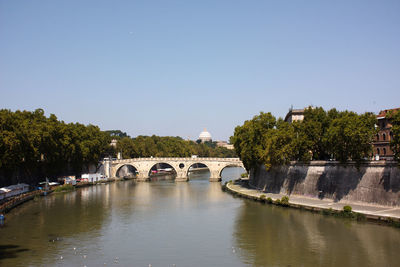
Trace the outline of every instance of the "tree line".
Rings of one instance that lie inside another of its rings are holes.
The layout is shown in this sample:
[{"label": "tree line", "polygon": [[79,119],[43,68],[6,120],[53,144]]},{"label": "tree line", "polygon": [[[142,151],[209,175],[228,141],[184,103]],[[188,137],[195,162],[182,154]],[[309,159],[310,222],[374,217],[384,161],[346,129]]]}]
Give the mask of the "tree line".
[{"label": "tree line", "polygon": [[137,136],[136,138],[124,137],[119,139],[116,148],[117,152],[121,152],[122,158],[151,157],[189,157],[193,155],[196,155],[200,157],[236,157],[235,151],[222,147],[216,146],[216,142],[212,142],[198,143],[193,141],[185,140],[180,137],[163,137],[152,135],[154,136]]},{"label": "tree line", "polygon": [[[237,153],[248,170],[252,169],[263,163],[267,170],[274,166],[287,164],[292,161],[308,162],[312,160],[337,160],[343,163],[352,160],[359,164],[364,160],[372,157],[372,141],[377,132],[376,125],[376,116],[371,113],[358,114],[350,111],[344,111],[340,112],[335,109],[327,111],[320,107],[314,108],[310,107],[304,110],[304,121],[285,122],[282,118],[276,118],[270,113],[261,113],[250,120],[245,121],[243,125],[237,126],[231,139]],[[394,126],[393,131],[400,128]],[[398,139],[399,134],[394,133]]]},{"label": "tree line", "polygon": [[[5,109],[0,109],[0,186],[21,182],[25,182],[33,184],[46,178],[54,178],[66,175],[78,175],[89,170],[89,166],[98,166],[98,161],[105,157],[116,157],[117,152],[122,152],[123,158],[140,157],[187,157],[194,155],[209,157],[235,157],[235,151],[220,147],[216,147],[214,141],[203,144],[198,144],[192,141],[186,141],[179,137],[139,136],[133,139],[121,130],[101,131],[99,127],[94,125],[85,125],[78,123],[66,123],[60,120],[53,114],[46,117],[42,108],[34,111],[12,111]],[[112,139],[118,139],[116,148],[110,145]]]},{"label": "tree line", "polygon": [[78,123],[66,123],[57,119],[53,113],[47,118],[42,109],[37,109],[33,112],[29,111],[17,111],[13,112],[3,108],[0,112],[0,177],[2,177],[0,184],[8,184],[18,182],[35,182],[39,179],[61,175],[81,174],[83,169],[88,169],[88,166],[92,164],[97,165],[99,159],[109,151],[110,135],[100,130],[99,127],[92,125],[85,125]]},{"label": "tree line", "polygon": [[391,130],[393,134],[390,145],[391,145],[391,150],[393,151],[395,160],[399,161],[399,167],[400,165],[400,111],[396,111],[398,112],[388,112],[387,117],[390,121],[392,125],[392,129]]}]

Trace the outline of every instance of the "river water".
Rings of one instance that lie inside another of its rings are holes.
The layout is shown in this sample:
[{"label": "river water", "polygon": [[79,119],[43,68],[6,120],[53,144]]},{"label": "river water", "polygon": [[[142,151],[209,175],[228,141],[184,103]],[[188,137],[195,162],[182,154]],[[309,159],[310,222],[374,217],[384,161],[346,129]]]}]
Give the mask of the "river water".
[{"label": "river water", "polygon": [[[161,180],[138,183],[131,180],[79,189],[74,192],[55,194],[26,203],[7,214],[6,226],[0,228],[0,266],[151,266],[263,266],[400,266],[400,229],[368,223],[363,223],[316,214],[310,212],[267,205],[234,197],[222,191],[219,183],[210,183],[208,171],[193,174],[189,182],[176,183],[170,180]],[[223,181],[238,178],[243,170],[239,168],[226,168],[223,173]]]}]

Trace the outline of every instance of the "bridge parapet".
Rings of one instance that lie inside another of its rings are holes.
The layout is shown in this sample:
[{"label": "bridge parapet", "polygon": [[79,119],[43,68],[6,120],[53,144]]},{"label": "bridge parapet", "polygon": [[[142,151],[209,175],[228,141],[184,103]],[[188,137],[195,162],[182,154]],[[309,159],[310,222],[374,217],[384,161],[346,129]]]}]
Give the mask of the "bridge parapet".
[{"label": "bridge parapet", "polygon": [[230,162],[241,162],[240,158],[217,158],[199,157],[195,158],[189,157],[184,158],[176,157],[150,157],[142,158],[138,158],[124,159],[120,159],[112,160],[112,163],[120,163],[133,162],[154,161],[160,162],[167,161],[185,161],[183,162],[192,161],[205,161],[209,162],[209,161]]}]

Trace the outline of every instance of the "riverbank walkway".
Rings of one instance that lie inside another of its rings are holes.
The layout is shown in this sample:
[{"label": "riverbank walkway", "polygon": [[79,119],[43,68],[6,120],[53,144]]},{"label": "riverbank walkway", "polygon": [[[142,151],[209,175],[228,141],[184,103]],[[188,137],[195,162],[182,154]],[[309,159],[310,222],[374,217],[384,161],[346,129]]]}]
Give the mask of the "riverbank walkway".
[{"label": "riverbank walkway", "polygon": [[[315,211],[331,209],[341,211],[344,206],[348,205],[352,207],[352,211],[355,212],[364,214],[368,218],[378,220],[386,220],[390,218],[400,221],[400,207],[381,206],[377,205],[354,202],[335,202],[330,199],[319,199],[298,195],[289,195],[289,202],[291,206],[296,207],[300,207],[311,210],[315,210]],[[260,195],[265,195],[265,199],[269,197],[273,200],[280,199],[286,194],[267,193],[256,189],[254,189],[238,184],[233,183],[229,183],[226,185],[229,190],[234,192],[240,195],[253,199],[260,199]]]}]

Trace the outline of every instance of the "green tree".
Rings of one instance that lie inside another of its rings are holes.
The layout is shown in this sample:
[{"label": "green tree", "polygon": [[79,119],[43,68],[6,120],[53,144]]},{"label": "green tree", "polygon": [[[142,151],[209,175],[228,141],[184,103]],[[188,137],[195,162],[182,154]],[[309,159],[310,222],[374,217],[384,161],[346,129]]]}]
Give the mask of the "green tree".
[{"label": "green tree", "polygon": [[28,111],[12,111],[4,109],[0,111],[0,184],[8,184],[12,181],[6,181],[18,175],[18,181],[34,182],[37,179],[48,176],[53,177],[62,174],[80,174],[83,168],[87,168],[92,164],[97,165],[98,160],[103,156],[109,147],[110,135],[101,131],[97,126],[90,125],[86,126],[78,123],[74,124],[72,123],[68,124],[58,120],[56,116],[52,114],[47,118],[42,109],[38,109],[32,112]]},{"label": "green tree", "polygon": [[153,135],[154,136],[140,136],[133,138],[126,137],[119,140],[117,144],[117,151],[122,153],[123,158],[144,157],[148,157],[152,156],[157,157],[189,157],[192,155],[197,155],[201,157],[235,157],[235,151],[220,147],[216,147],[210,144],[199,143],[199,144],[192,141],[186,141],[179,137],[161,137]]},{"label": "green tree", "polygon": [[353,112],[346,111],[341,113],[340,113],[338,117],[332,121],[324,139],[328,145],[328,149],[327,152],[333,155],[338,160],[344,163],[351,159],[359,163],[361,162],[363,158],[367,158],[371,155],[372,149],[372,143],[373,137],[376,133],[374,126],[376,122],[374,114],[366,113],[360,116]]},{"label": "green tree", "polygon": [[262,113],[251,120],[245,121],[243,125],[237,126],[231,140],[235,147],[236,152],[241,159],[248,170],[253,169],[263,163],[268,170],[274,166],[286,164],[293,160],[308,162],[311,160],[326,160],[331,156],[342,162],[346,162],[351,159],[359,163],[364,159],[369,157],[371,152],[373,136],[377,133],[374,128],[376,121],[374,114],[367,113],[360,115],[350,111],[340,112],[333,108],[327,112],[322,108],[318,107],[314,108],[310,107],[304,110],[304,121],[297,121],[290,123],[285,122],[281,118],[277,120],[269,113]]},{"label": "green tree", "polygon": [[235,128],[234,134],[231,138],[231,142],[234,146],[237,154],[241,159],[245,167],[249,170],[255,167],[259,164],[263,162],[262,158],[266,159],[267,155],[263,152],[266,148],[264,144],[265,140],[269,136],[265,136],[269,130],[273,129],[276,125],[276,118],[270,113],[266,113],[260,112],[260,115],[254,116],[252,120],[245,121],[243,125]]},{"label": "green tree", "polygon": [[323,140],[330,123],[330,119],[325,111],[322,107],[310,107],[304,110],[304,119],[299,126],[302,138],[304,138],[304,144],[307,148],[308,152],[314,160],[322,159],[326,159],[329,155],[326,155],[326,144]]},{"label": "green tree", "polygon": [[394,113],[392,112],[387,115],[387,118],[390,119],[392,126],[392,136],[390,144],[391,148],[392,152],[393,150],[395,160],[397,160],[400,164],[400,112],[398,111]]},{"label": "green tree", "polygon": [[122,158],[131,158],[138,157],[137,148],[135,150],[135,147],[134,140],[128,137],[124,137],[117,141],[117,149],[116,147],[117,152],[121,153],[122,154]]},{"label": "green tree", "polygon": [[274,166],[282,165],[287,164],[294,159],[295,151],[295,140],[296,140],[295,136],[294,127],[290,123],[284,122],[280,119],[277,124],[277,128],[269,129],[263,134],[263,140],[260,148],[258,151],[259,156],[262,162],[265,166],[267,170]]}]

